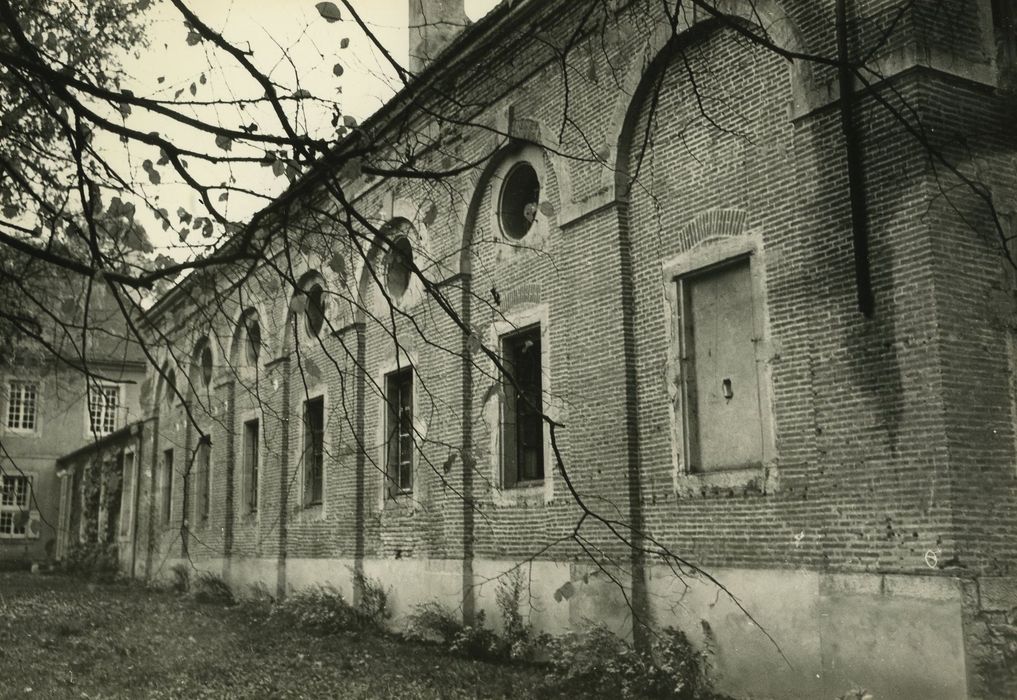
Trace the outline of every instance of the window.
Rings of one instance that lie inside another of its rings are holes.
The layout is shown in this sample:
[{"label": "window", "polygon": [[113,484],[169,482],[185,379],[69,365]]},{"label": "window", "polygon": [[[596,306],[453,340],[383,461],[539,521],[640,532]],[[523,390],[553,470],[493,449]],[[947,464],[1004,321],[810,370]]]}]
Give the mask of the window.
[{"label": "window", "polygon": [[244,485],[245,495],[248,512],[253,513],[257,511],[258,507],[259,421],[256,419],[244,422],[243,433],[243,449]]},{"label": "window", "polygon": [[176,396],[176,377],[174,369],[170,369],[165,372],[165,379],[164,394],[163,398],[167,407],[172,407]]},{"label": "window", "polygon": [[305,326],[309,335],[317,337],[320,333],[325,321],[325,293],[321,284],[315,283],[308,288],[306,292],[307,301],[305,311]]},{"label": "window", "polygon": [[248,365],[252,366],[256,366],[259,360],[262,343],[262,336],[260,326],[256,312],[250,311],[242,319],[244,338],[244,356]]},{"label": "window", "polygon": [[122,502],[120,512],[120,533],[121,537],[127,537],[130,535],[133,516],[134,486],[134,480],[135,476],[134,467],[134,453],[126,453],[123,458],[122,487]]},{"label": "window", "polygon": [[88,390],[89,430],[91,435],[104,435],[114,432],[117,426],[117,420],[120,390],[117,385],[91,385]]},{"label": "window", "polygon": [[412,245],[408,237],[400,236],[394,240],[388,255],[386,274],[386,285],[390,295],[397,299],[402,297],[408,289],[411,277],[411,267],[413,260],[413,252]]},{"label": "window", "polygon": [[756,313],[749,256],[744,257],[678,278],[679,325],[686,467],[691,473],[753,467],[762,465],[764,451],[763,424],[760,412],[760,380],[756,354]]},{"label": "window", "polygon": [[208,520],[210,511],[210,482],[211,478],[210,461],[211,445],[204,439],[198,446],[196,455],[197,475],[196,483],[197,489],[196,505],[197,511],[197,521],[204,522]]},{"label": "window", "polygon": [[542,404],[541,328],[536,325],[505,336],[502,340],[503,361],[506,371],[504,378],[505,410],[503,428],[503,479],[506,486],[511,486],[521,482],[538,482],[544,479],[544,452]]},{"label": "window", "polygon": [[207,389],[211,384],[213,377],[213,372],[214,368],[212,351],[207,337],[199,341],[199,349],[196,355],[196,377],[192,378],[192,383],[196,386]]},{"label": "window", "polygon": [[304,402],[304,444],[303,448],[305,484],[305,504],[310,505],[320,504],[323,499],[324,432],[324,397],[317,397]]},{"label": "window", "polygon": [[997,53],[997,61],[1002,68],[1011,70],[1017,61],[1017,0],[992,0],[991,8]]},{"label": "window", "polygon": [[527,235],[537,215],[540,198],[540,183],[537,173],[530,163],[522,161],[511,167],[504,180],[499,201],[499,216],[502,230],[507,237],[518,240]]},{"label": "window", "polygon": [[7,419],[7,427],[14,430],[33,431],[37,429],[38,392],[36,383],[17,381],[11,381],[9,385]]},{"label": "window", "polygon": [[173,479],[173,472],[174,452],[171,448],[163,452],[162,498],[162,521],[164,525],[169,525],[171,518]]},{"label": "window", "polygon": [[390,488],[396,492],[410,492],[413,487],[413,456],[414,446],[413,423],[413,377],[412,368],[407,368],[390,374],[386,378],[386,404],[387,412],[386,423],[387,447],[386,473],[390,481]]},{"label": "window", "polygon": [[0,495],[0,536],[9,538],[26,536],[30,510],[30,500],[31,480],[29,476],[21,475],[3,475],[0,484],[2,488]]}]

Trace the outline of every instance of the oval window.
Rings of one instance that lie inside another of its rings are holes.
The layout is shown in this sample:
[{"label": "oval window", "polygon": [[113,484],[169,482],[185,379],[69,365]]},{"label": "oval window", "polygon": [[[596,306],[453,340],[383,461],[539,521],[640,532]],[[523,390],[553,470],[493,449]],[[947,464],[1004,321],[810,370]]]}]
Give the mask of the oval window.
[{"label": "oval window", "polygon": [[530,163],[524,161],[513,165],[506,176],[502,188],[499,203],[499,210],[501,226],[505,235],[513,239],[521,239],[528,233],[537,215],[540,197],[540,183],[536,172]]},{"label": "oval window", "polygon": [[206,388],[211,384],[213,371],[213,359],[211,350],[208,344],[205,343],[200,355],[201,380]]},{"label": "oval window", "polygon": [[246,358],[249,364],[256,365],[260,354],[262,339],[261,334],[260,325],[256,319],[251,319],[247,321],[246,330]]},{"label": "oval window", "polygon": [[413,256],[412,244],[408,238],[404,236],[397,239],[392,245],[389,255],[386,277],[386,285],[390,294],[395,298],[399,298],[405,293],[409,286]]},{"label": "oval window", "polygon": [[324,324],[325,318],[325,297],[324,290],[321,284],[315,283],[306,291],[307,299],[307,303],[305,311],[305,322],[308,333],[313,336],[318,336]]}]

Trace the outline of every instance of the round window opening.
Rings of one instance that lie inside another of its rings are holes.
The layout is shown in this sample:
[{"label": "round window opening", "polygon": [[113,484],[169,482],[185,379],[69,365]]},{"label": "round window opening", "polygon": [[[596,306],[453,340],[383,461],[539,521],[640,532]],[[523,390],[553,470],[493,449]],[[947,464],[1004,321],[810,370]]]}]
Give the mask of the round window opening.
[{"label": "round window opening", "polygon": [[536,171],[528,162],[521,162],[512,166],[505,178],[501,193],[499,205],[500,219],[503,232],[510,238],[521,239],[528,233],[536,217],[540,199],[540,183]]},{"label": "round window opening", "polygon": [[394,242],[390,251],[387,269],[386,283],[389,293],[396,298],[403,296],[408,288],[410,280],[413,257],[412,245],[407,237],[401,237]]},{"label": "round window opening", "polygon": [[307,303],[305,313],[305,320],[308,333],[314,336],[318,336],[324,324],[325,318],[325,302],[324,290],[321,284],[315,283],[306,291],[307,299]]},{"label": "round window opening", "polygon": [[200,358],[201,379],[205,387],[207,387],[211,384],[213,371],[213,359],[211,349],[206,343],[201,351]]}]

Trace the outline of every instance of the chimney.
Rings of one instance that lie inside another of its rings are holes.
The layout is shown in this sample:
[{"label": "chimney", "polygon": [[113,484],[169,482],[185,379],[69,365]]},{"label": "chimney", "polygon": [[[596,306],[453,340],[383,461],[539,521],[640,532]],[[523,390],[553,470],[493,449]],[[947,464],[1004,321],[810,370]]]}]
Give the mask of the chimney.
[{"label": "chimney", "polygon": [[411,73],[417,74],[426,68],[451,42],[469,23],[465,10],[465,0],[409,0],[409,69]]}]

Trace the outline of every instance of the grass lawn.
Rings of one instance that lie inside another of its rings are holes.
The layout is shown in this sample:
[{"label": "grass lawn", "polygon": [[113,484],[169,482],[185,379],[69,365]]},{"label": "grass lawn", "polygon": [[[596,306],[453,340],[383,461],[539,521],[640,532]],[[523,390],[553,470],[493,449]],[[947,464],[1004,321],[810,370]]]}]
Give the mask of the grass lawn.
[{"label": "grass lawn", "polygon": [[306,698],[530,698],[538,694],[543,669],[476,662],[451,656],[434,647],[373,635],[319,637],[263,619],[246,606],[229,607],[199,603],[177,595],[131,586],[93,584],[61,576],[0,573],[0,698],[193,698],[197,697]]}]

